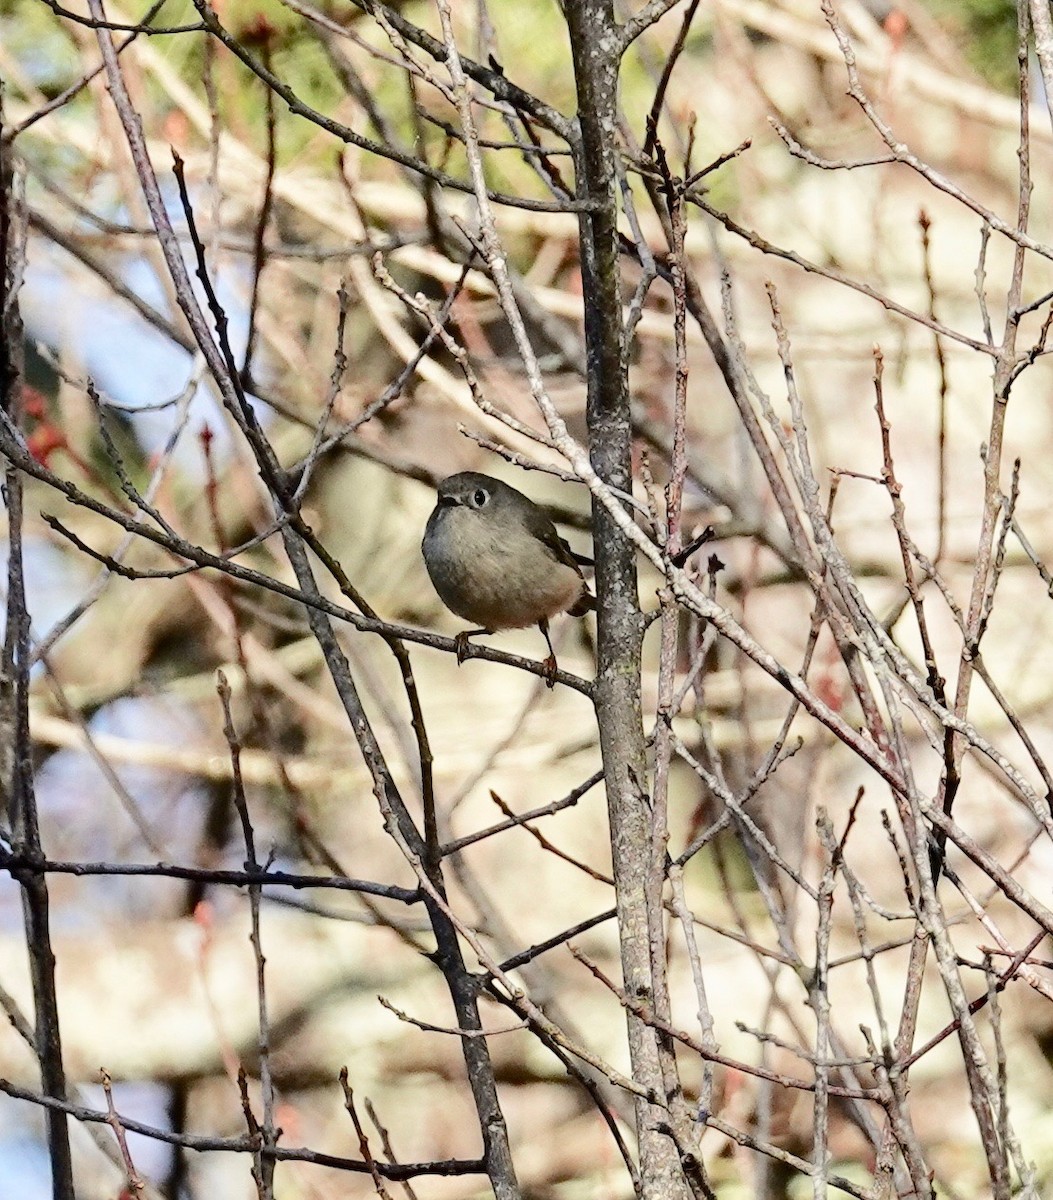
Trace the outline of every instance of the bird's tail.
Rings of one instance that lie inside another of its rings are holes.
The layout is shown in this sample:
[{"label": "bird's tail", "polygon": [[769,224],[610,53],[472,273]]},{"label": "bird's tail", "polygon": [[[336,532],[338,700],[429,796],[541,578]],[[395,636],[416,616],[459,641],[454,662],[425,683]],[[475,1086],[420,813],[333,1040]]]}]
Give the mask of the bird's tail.
[{"label": "bird's tail", "polygon": [[574,605],[568,610],[571,615],[577,617],[582,616],[596,608],[596,599],[587,586],[583,586],[582,593],[576,601]]}]

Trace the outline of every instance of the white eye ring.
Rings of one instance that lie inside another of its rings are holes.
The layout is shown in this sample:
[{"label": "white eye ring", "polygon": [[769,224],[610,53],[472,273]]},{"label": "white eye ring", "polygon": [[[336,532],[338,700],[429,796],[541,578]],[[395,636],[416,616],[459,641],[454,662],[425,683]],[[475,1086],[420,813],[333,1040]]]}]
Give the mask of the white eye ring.
[{"label": "white eye ring", "polygon": [[480,508],[484,506],[489,498],[487,492],[481,488],[477,488],[472,495],[472,501],[477,508]]}]

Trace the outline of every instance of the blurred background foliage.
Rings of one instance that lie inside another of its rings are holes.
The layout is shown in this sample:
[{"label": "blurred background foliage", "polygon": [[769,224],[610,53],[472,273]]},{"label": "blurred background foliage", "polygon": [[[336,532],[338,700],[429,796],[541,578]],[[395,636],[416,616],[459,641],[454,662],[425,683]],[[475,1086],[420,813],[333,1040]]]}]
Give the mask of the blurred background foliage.
[{"label": "blurred background foliage", "polygon": [[985,80],[1002,90],[1011,91],[1015,89],[1017,75],[1016,64],[1017,22],[1016,7],[1012,0],[926,0],[927,5],[958,41],[968,59]]}]

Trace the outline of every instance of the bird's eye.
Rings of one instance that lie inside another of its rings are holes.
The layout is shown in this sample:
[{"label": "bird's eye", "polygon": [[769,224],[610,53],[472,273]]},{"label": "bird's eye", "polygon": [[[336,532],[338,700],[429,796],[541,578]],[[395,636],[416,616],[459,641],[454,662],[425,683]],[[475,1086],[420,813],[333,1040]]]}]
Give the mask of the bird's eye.
[{"label": "bird's eye", "polygon": [[480,508],[486,504],[489,498],[488,493],[481,488],[475,490],[472,496],[472,501],[475,507]]}]

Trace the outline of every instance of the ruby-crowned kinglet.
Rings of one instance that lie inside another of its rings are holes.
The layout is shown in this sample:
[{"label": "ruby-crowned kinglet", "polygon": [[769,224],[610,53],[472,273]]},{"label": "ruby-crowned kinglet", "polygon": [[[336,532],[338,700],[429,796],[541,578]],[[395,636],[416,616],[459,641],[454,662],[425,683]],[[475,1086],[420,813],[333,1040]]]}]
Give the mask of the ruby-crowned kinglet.
[{"label": "ruby-crowned kinglet", "polygon": [[472,634],[539,625],[550,650],[545,663],[551,687],[557,665],[548,630],[548,618],[565,611],[579,617],[596,606],[578,564],[591,561],[575,555],[539,506],[519,491],[500,480],[475,472],[463,472],[444,479],[438,486],[438,502],[428,520],[421,548],[428,572],[439,597],[453,613],[482,627],[457,635],[459,662]]}]

